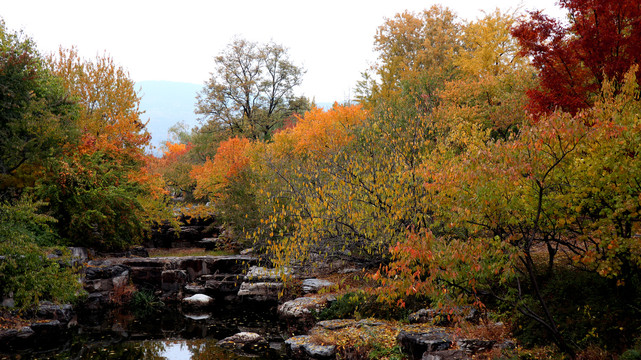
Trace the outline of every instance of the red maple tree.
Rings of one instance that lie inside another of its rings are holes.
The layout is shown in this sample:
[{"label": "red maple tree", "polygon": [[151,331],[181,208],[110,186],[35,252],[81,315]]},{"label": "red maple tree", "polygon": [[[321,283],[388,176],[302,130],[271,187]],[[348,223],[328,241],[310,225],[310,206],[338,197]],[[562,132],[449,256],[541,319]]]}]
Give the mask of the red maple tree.
[{"label": "red maple tree", "polygon": [[521,22],[514,27],[511,33],[519,42],[522,48],[522,55],[531,57],[533,65],[538,69],[540,82],[538,88],[530,89],[527,94],[530,100],[529,109],[534,114],[548,113],[560,109],[574,114],[582,109],[590,107],[601,88],[604,79],[609,79],[616,84],[621,84],[624,76],[633,64],[638,63],[641,58],[641,3],[637,0],[560,0],[560,6],[567,10],[569,23],[565,24],[544,14],[540,11],[530,12],[529,19]]}]

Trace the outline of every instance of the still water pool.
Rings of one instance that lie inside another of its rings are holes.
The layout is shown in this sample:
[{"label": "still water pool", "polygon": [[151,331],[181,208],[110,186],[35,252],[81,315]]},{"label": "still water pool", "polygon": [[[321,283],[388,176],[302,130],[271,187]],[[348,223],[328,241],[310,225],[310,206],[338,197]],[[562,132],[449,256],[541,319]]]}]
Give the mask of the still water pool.
[{"label": "still water pool", "polygon": [[[23,349],[11,354],[0,354],[0,359],[75,359],[79,360],[100,359],[121,359],[125,360],[144,359],[195,359],[227,359],[231,360],[250,359],[287,359],[283,344],[287,331],[284,325],[278,321],[275,309],[259,307],[246,307],[240,308],[228,306],[206,312],[197,313],[185,312],[179,307],[170,307],[152,313],[138,314],[122,309],[106,313],[94,313],[78,314],[78,325],[59,337],[50,339],[29,349]],[[258,354],[243,354],[227,350],[217,346],[218,341],[242,331],[259,333],[269,342],[269,350]]]}]

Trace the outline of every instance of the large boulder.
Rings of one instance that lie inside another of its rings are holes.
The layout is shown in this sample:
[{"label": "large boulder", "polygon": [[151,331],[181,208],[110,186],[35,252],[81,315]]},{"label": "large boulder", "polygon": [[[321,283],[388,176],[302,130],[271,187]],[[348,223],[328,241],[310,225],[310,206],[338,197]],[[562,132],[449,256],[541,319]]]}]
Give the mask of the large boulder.
[{"label": "large boulder", "polygon": [[247,282],[280,282],[284,277],[288,277],[292,275],[293,271],[288,268],[278,269],[272,268],[268,268],[256,266],[251,266],[249,270],[246,274],[244,280]]},{"label": "large boulder", "polygon": [[18,329],[0,329],[0,351],[5,351],[9,350],[31,348],[33,347],[34,337],[35,332],[30,326],[25,326]]},{"label": "large boulder", "polygon": [[251,353],[256,353],[264,351],[268,349],[269,345],[266,339],[262,336],[256,333],[250,332],[240,332],[229,337],[225,338],[217,343],[217,345],[224,348],[228,348],[244,352]]},{"label": "large boulder", "polygon": [[496,342],[496,341],[492,340],[474,339],[458,339],[456,342],[459,349],[464,351],[469,354],[475,354],[481,352],[487,351],[492,349]]},{"label": "large boulder", "polygon": [[200,278],[205,284],[204,288],[208,294],[219,297],[237,293],[239,290],[242,282],[243,276],[242,274],[215,274],[211,275],[204,275]]},{"label": "large boulder", "polygon": [[336,345],[328,345],[316,344],[312,341],[312,337],[308,335],[301,335],[289,338],[284,342],[287,347],[287,352],[290,357],[297,359],[317,359],[321,360],[330,359],[334,359],[336,355]]},{"label": "large boulder", "polygon": [[332,282],[327,280],[322,279],[310,278],[312,279],[307,279],[303,280],[302,284],[302,288],[304,293],[316,293],[320,290],[324,288],[330,287],[336,285]]},{"label": "large boulder", "polygon": [[187,281],[187,275],[186,271],[182,270],[165,270],[161,272],[161,288],[163,292],[166,296],[170,296],[182,292],[183,288]]},{"label": "large boulder", "polygon": [[451,348],[453,344],[453,337],[443,329],[439,328],[430,329],[417,331],[401,330],[397,336],[397,340],[403,352],[409,355],[411,359],[420,360],[426,352],[430,353],[433,352],[447,350]]},{"label": "large boulder", "polygon": [[302,321],[310,320],[312,317],[312,311],[319,311],[325,308],[331,300],[335,300],[335,297],[331,296],[317,296],[313,297],[301,297],[285,302],[278,307],[278,312],[279,316],[285,319],[296,319]]},{"label": "large boulder", "polygon": [[196,308],[201,308],[210,306],[214,304],[214,299],[211,297],[207,295],[203,294],[196,294],[189,297],[183,299],[182,301],[185,305]]},{"label": "large boulder", "polygon": [[253,301],[259,301],[263,302],[268,301],[277,301],[280,293],[283,289],[283,283],[277,282],[265,282],[253,283],[243,282],[240,287],[237,295],[242,299]]},{"label": "large boulder", "polygon": [[430,352],[425,352],[420,360],[471,360],[472,358],[467,355],[464,350],[457,350],[449,349],[451,350],[446,350]]},{"label": "large boulder", "polygon": [[57,305],[47,301],[42,301],[39,305],[35,312],[35,317],[41,320],[56,320],[65,325],[70,323],[74,316],[74,312],[70,304]]}]

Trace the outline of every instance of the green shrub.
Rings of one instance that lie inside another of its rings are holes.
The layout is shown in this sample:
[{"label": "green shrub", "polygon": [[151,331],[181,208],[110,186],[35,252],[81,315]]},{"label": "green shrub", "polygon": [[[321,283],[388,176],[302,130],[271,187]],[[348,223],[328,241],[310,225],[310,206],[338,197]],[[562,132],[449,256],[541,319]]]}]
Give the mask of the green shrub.
[{"label": "green shrub", "polygon": [[317,314],[318,320],[354,318],[362,318],[373,317],[383,319],[405,320],[411,311],[415,310],[425,305],[425,299],[413,298],[406,299],[406,307],[403,307],[385,302],[378,301],[377,296],[367,294],[362,291],[343,294],[328,307]]},{"label": "green shrub", "polygon": [[619,359],[620,360],[641,360],[641,353],[640,351],[635,349],[631,349],[624,352]]},{"label": "green shrub", "polygon": [[130,301],[130,305],[135,315],[139,317],[143,317],[158,311],[162,309],[165,305],[152,291],[147,289],[145,289],[138,291],[134,292]]},{"label": "green shrub", "polygon": [[[641,314],[636,306],[641,298],[641,291],[637,279],[632,279],[623,286],[617,284],[614,280],[602,277],[598,274],[571,268],[558,268],[554,274],[541,280],[542,291],[562,333],[577,349],[585,349],[591,346],[609,349],[623,349],[634,345],[625,342],[637,337],[640,324]],[[515,318],[515,335],[525,347],[547,345],[551,339],[543,327],[532,319],[516,313]],[[537,302],[531,301],[528,306],[535,308]]]},{"label": "green shrub", "polygon": [[0,261],[0,295],[13,295],[16,307],[23,309],[37,305],[40,300],[50,300],[56,302],[73,302],[81,293],[81,286],[77,272],[70,265],[66,257],[49,259],[47,250],[38,244],[43,242],[48,243],[56,237],[48,225],[56,220],[37,213],[37,209],[43,203],[36,203],[26,200],[13,205],[5,203],[0,204],[0,253],[3,257]]}]

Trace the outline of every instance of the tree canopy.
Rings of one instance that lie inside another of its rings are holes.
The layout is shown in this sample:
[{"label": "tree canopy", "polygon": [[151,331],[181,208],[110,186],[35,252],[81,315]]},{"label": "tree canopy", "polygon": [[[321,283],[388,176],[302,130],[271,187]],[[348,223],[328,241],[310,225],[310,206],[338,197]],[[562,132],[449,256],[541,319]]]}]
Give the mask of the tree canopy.
[{"label": "tree canopy", "polygon": [[539,11],[531,12],[530,17],[513,28],[512,33],[521,45],[523,54],[532,57],[532,64],[537,69],[540,82],[539,87],[530,89],[528,93],[530,100],[529,110],[536,114],[553,112],[556,108],[576,114],[579,110],[589,108],[596,100],[605,80],[614,81],[619,87],[631,64],[637,63],[641,57],[641,8],[638,2],[633,0],[610,1],[606,0],[564,0],[559,3],[568,13],[568,25]]},{"label": "tree canopy", "polygon": [[205,86],[198,96],[196,112],[202,115],[204,120],[209,121],[216,131],[228,132],[232,136],[237,135],[257,139],[266,139],[280,126],[285,118],[291,114],[290,104],[294,105],[294,89],[301,83],[304,70],[290,60],[286,48],[273,42],[264,44],[255,43],[241,38],[235,38],[214,60],[215,68]]}]

